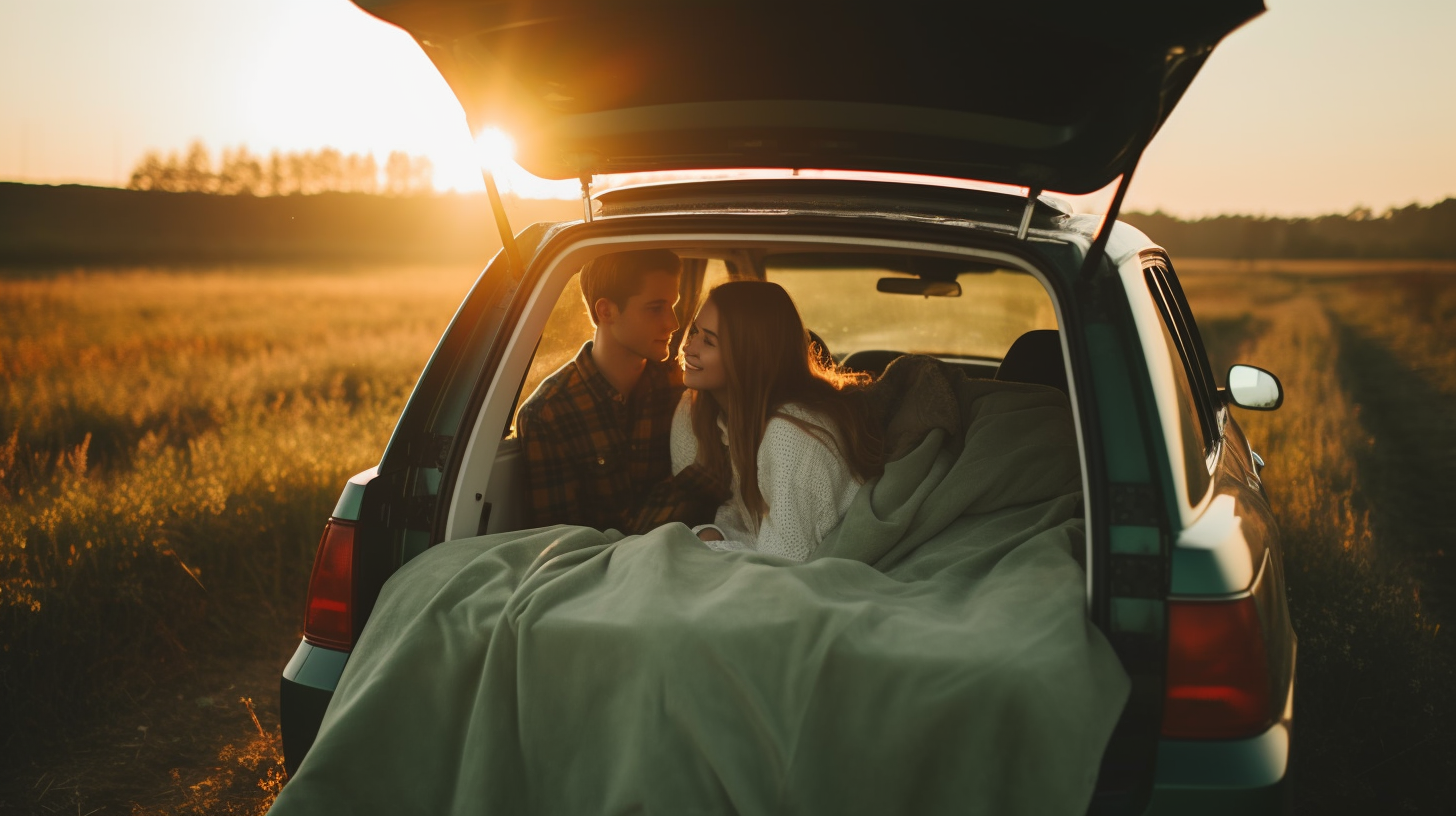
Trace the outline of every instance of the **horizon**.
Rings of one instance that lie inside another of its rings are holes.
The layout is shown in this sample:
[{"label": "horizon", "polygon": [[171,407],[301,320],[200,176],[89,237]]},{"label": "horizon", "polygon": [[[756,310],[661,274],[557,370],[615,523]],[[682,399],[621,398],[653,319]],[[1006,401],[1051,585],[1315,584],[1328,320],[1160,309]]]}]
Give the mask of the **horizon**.
[{"label": "horizon", "polygon": [[[480,191],[479,159],[458,103],[410,36],[368,15],[346,0],[263,0],[246,6],[184,0],[156,0],[123,8],[94,0],[61,0],[29,7],[0,6],[0,75],[27,79],[0,84],[0,181],[121,186],[147,150],[183,152],[197,139],[213,152],[245,145],[256,154],[335,147],[345,153],[369,153],[381,165],[392,150],[427,157],[434,166],[434,186],[464,192]],[[1456,91],[1456,64],[1444,58],[1444,37],[1456,29],[1456,2],[1405,0],[1375,8],[1349,0],[1272,0],[1273,7],[1221,43],[1142,158],[1123,210],[1167,214],[1189,221],[1223,214],[1291,218],[1433,205],[1456,195],[1456,106],[1438,103]],[[576,198],[577,182],[538,180],[510,162],[496,173],[503,190],[528,198]]]},{"label": "horizon", "polygon": [[[1119,211],[1121,216],[1167,217],[1187,223],[1224,219],[1242,218],[1271,221],[1295,221],[1328,218],[1345,218],[1355,221],[1383,220],[1397,212],[1413,208],[1428,209],[1456,199],[1456,194],[1429,203],[1417,202],[1391,206],[1380,210],[1356,205],[1352,210],[1290,215],[1242,212],[1223,212],[1192,216],[1155,209],[1143,209],[1124,205]],[[393,194],[384,190],[373,192],[328,189],[314,192],[294,192],[274,194],[257,194],[256,198],[331,195],[401,198],[460,197],[485,199],[488,195],[484,189],[433,188]],[[28,181],[0,178],[0,184],[45,187],[76,187],[149,193],[206,195],[224,197],[234,197],[254,194],[186,191],[145,190],[90,181]],[[512,190],[502,189],[502,198],[523,201],[579,201],[580,192],[573,196],[551,196],[525,195]],[[616,185],[604,185],[603,189],[611,189]],[[1058,196],[1054,191],[1046,195]]]}]

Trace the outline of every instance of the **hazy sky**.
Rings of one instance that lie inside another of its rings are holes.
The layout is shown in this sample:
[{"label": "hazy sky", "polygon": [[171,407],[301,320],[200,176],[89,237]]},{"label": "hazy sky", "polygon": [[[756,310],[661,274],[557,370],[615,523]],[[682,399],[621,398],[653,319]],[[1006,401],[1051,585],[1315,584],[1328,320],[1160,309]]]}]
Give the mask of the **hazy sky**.
[{"label": "hazy sky", "polygon": [[[122,182],[146,148],[181,149],[198,137],[214,149],[245,143],[255,151],[334,146],[349,152],[404,150],[429,156],[437,166],[437,185],[479,189],[475,155],[460,110],[441,79],[407,35],[369,17],[344,0],[0,0],[0,180]],[[1265,0],[1273,8],[1222,43],[1145,156],[1127,206],[1193,216],[1221,212],[1309,214],[1432,202],[1456,195],[1456,62],[1448,54],[1456,32],[1456,0]],[[513,185],[528,193],[536,189],[517,177]]]}]

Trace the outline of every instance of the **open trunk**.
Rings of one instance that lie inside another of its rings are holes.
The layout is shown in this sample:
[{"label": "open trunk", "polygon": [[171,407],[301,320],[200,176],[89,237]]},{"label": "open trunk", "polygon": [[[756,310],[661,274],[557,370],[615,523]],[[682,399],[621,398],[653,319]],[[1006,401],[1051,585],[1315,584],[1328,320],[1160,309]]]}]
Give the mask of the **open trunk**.
[{"label": "open trunk", "polygon": [[1131,168],[1143,146],[1169,114],[1217,41],[1262,10],[1262,0],[1192,0],[1172,6],[1145,0],[1092,3],[1052,0],[1031,3],[897,4],[600,2],[474,2],[458,0],[356,0],[361,7],[413,34],[460,99],[473,130],[497,125],[516,138],[521,166],[542,177],[567,178],[617,172],[755,167],[869,170],[968,178],[1077,193],[1100,189]]}]

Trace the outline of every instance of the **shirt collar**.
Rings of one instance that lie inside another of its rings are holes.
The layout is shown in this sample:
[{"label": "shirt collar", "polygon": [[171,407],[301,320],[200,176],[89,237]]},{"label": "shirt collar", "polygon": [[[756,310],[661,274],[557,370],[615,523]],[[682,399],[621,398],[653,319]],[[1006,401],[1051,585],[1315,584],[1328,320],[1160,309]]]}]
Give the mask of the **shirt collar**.
[{"label": "shirt collar", "polygon": [[[629,395],[622,395],[610,382],[595,363],[591,353],[594,342],[589,340],[582,347],[575,359],[578,370],[586,386],[598,399],[626,403]],[[676,366],[673,360],[662,362],[648,361],[643,373],[634,389],[644,395],[663,387],[673,384],[672,374]]]},{"label": "shirt collar", "polygon": [[598,399],[608,401],[622,401],[620,393],[611,384],[595,363],[591,353],[593,345],[593,341],[587,341],[582,347],[575,359],[575,363],[586,387]]}]

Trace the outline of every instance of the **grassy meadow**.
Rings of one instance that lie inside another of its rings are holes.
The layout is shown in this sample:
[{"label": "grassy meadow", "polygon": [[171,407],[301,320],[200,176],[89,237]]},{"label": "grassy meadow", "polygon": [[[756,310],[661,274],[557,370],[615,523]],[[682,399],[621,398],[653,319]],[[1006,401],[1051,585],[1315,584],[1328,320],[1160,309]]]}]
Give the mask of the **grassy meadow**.
[{"label": "grassy meadow", "polygon": [[[0,278],[0,767],[0,811],[49,812],[59,806],[141,814],[262,812],[280,782],[272,684],[297,631],[313,547],[344,479],[376,461],[414,379],[476,272],[473,267],[252,268],[173,270],[127,268]],[[1219,371],[1234,361],[1261,365],[1281,376],[1288,398],[1279,412],[1236,415],[1267,464],[1266,479],[1285,539],[1290,606],[1300,640],[1296,733],[1298,801],[1303,812],[1436,812],[1447,805],[1456,768],[1456,658],[1451,619],[1456,606],[1456,514],[1446,494],[1456,483],[1456,280],[1456,269],[1434,264],[1183,262],[1178,268]],[[231,695],[159,700],[148,695],[181,677],[212,678]],[[111,752],[113,770],[50,773],[45,766],[86,768],[77,736]],[[112,727],[119,710],[167,710],[166,720]],[[252,700],[228,679],[246,659],[258,678]],[[136,765],[165,731],[178,747]],[[575,340],[552,352],[563,360],[576,350]]]},{"label": "grassy meadow", "polygon": [[[43,753],[61,736],[105,719],[113,708],[200,666],[254,654],[275,657],[298,632],[314,545],[346,477],[376,463],[411,386],[478,269],[457,267],[323,268],[270,267],[191,270],[120,269],[0,279],[0,703],[0,767]],[[274,700],[258,700],[258,709],[275,709]]]}]

